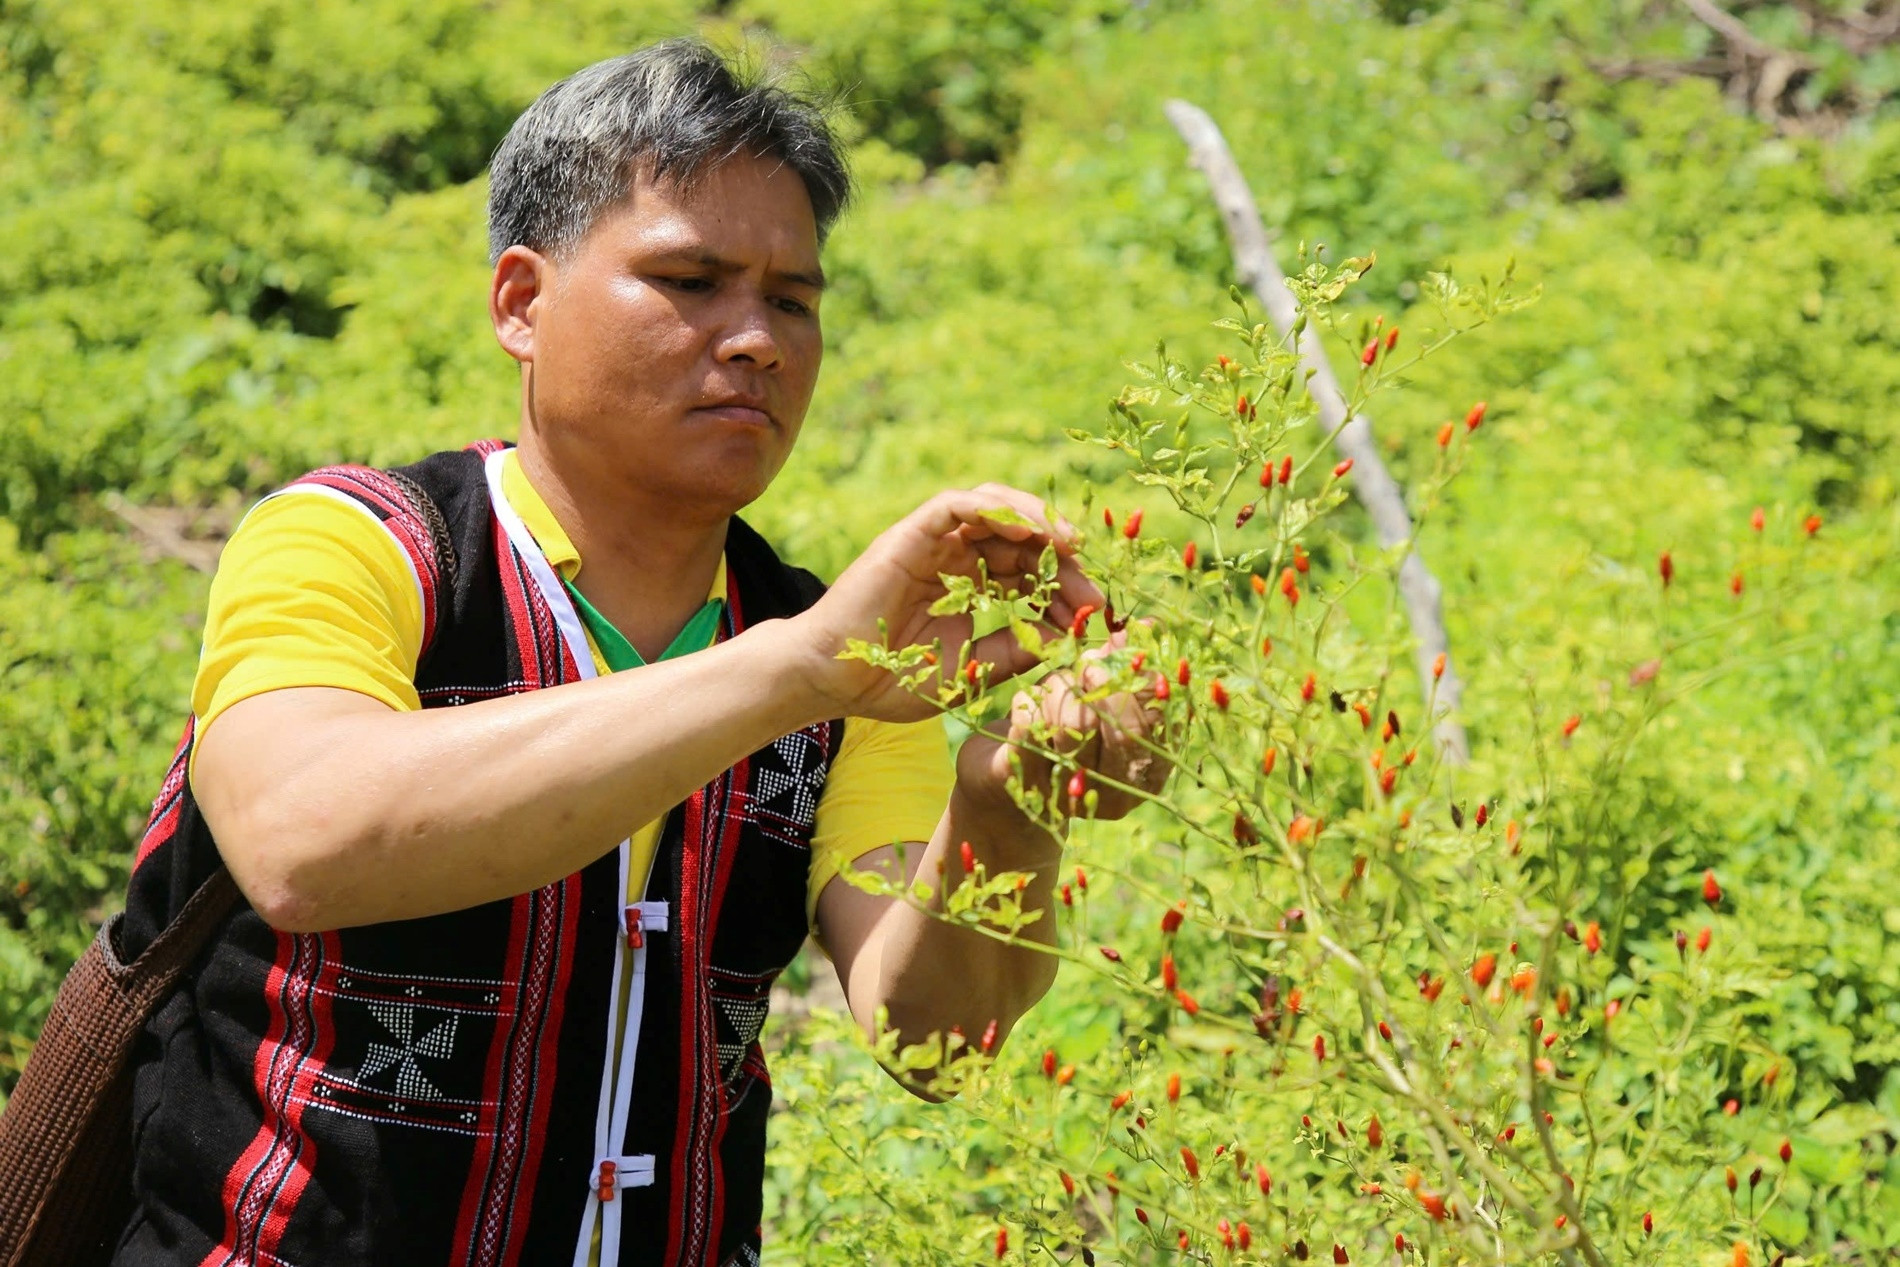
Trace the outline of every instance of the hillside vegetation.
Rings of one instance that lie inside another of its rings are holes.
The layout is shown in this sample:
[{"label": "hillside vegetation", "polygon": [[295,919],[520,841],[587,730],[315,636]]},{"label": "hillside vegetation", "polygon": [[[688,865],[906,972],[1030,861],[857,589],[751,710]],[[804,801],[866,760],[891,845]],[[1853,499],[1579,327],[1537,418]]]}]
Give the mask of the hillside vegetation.
[{"label": "hillside vegetation", "polygon": [[[1697,924],[1701,872],[1718,866],[1730,894],[1707,994],[1721,1027],[1706,1170],[1653,1175],[1720,1205],[1721,1161],[1793,1135],[1800,1158],[1771,1214],[1735,1216],[1764,1247],[1872,1262],[1900,1242],[1900,488],[1900,113],[1900,47],[1873,37],[1893,7],[1832,0],[1730,6],[1772,61],[1682,9],[1624,0],[1084,4],[1070,0],[575,3],[0,0],[0,620],[0,1091],[16,1077],[62,973],[118,899],[134,842],[183,720],[215,542],[254,498],[306,469],[338,460],[391,464],[513,428],[516,379],[485,322],[484,163],[515,114],[561,74],[659,35],[698,30],[841,88],[863,197],[828,246],[827,362],[797,455],[750,518],[792,558],[832,576],[879,530],[937,489],[994,478],[1045,491],[1077,515],[1089,491],[1148,508],[1149,534],[1185,541],[1192,520],[1066,430],[1100,431],[1135,362],[1165,349],[1195,367],[1231,350],[1230,252],[1208,191],[1160,109],[1171,96],[1201,104],[1225,129],[1290,269],[1298,243],[1338,260],[1378,253],[1341,319],[1428,327],[1427,273],[1541,286],[1541,299],[1417,365],[1370,407],[1393,473],[1416,489],[1433,478],[1439,423],[1487,399],[1484,439],[1431,515],[1421,550],[1441,580],[1475,754],[1452,794],[1524,809],[1540,802],[1526,753],[1562,716],[1620,717],[1630,675],[1671,633],[1652,589],[1658,553],[1671,552],[1680,589],[1722,603],[1738,569],[1751,585],[1697,689],[1626,742],[1594,754],[1600,813],[1577,838],[1592,860],[1576,918],[1601,921],[1626,957]],[[1052,1180],[1001,1123],[915,1105],[821,1019],[779,1037],[772,1250],[784,1261],[968,1262]],[[1003,1057],[1026,1075],[1045,1044],[1107,1060],[1128,1035],[1090,976],[1067,972]],[[1350,506],[1313,557],[1318,576],[1353,574],[1373,540]],[[1376,578],[1340,603],[1355,624],[1382,629],[1387,595]],[[1743,1233],[1709,1233],[1668,1261],[1701,1261]],[[1124,951],[1155,941],[1147,909],[1130,912]],[[1125,857],[1130,837],[1104,832],[1104,857]]]}]

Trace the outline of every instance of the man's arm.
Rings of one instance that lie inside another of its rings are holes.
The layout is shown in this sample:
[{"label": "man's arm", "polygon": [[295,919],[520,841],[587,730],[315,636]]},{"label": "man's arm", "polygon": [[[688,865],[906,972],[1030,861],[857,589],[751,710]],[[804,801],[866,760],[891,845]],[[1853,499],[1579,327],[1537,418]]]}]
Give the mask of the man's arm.
[{"label": "man's arm", "polygon": [[[1032,691],[1017,694],[1006,734],[974,734],[958,754],[957,782],[931,840],[907,845],[901,865],[897,847],[881,847],[853,865],[910,883],[921,875],[932,888],[930,899],[915,907],[900,899],[869,894],[836,879],[826,886],[817,907],[821,934],[836,966],[854,1018],[869,1037],[876,1038],[876,1012],[883,1006],[902,1047],[957,1026],[973,1042],[994,1021],[1000,1045],[1018,1019],[1046,993],[1057,973],[1057,957],[1041,948],[1056,945],[1056,889],[1063,842],[1046,827],[1021,813],[1005,788],[1013,764],[1031,785],[1049,787],[1052,764],[1032,751],[1016,749],[1038,716],[1064,734],[1078,764],[1145,792],[1159,791],[1169,770],[1145,745],[1159,719],[1144,697],[1116,696],[1087,707],[1071,675],[1055,675]],[[1027,871],[1032,877],[1020,896],[1024,912],[1042,912],[1012,943],[940,918],[947,894],[964,881],[959,845],[967,840],[988,872]],[[1134,794],[1103,788],[1097,791],[1096,817],[1120,818],[1140,803]],[[908,1082],[904,1085],[921,1099],[939,1098]],[[1099,670],[1085,669],[1082,675],[1091,686],[1099,682]],[[1056,804],[1074,811],[1063,795]]]},{"label": "man's arm", "polygon": [[[990,523],[984,513],[1002,507],[1042,523],[1041,502],[1016,490],[988,486],[938,495],[879,537],[812,609],[790,620],[765,622],[703,652],[599,679],[446,709],[400,712],[354,691],[317,687],[270,690],[229,706],[200,737],[192,785],[225,861],[248,899],[272,925],[289,930],[319,930],[418,917],[510,897],[570,874],[610,849],[631,826],[658,816],[741,758],[783,734],[839,714],[909,720],[926,715],[885,673],[835,656],[851,637],[960,646],[969,636],[968,617],[932,617],[927,609],[942,593],[941,572],[1028,578],[1051,539],[1063,557],[1063,590],[1048,614],[1059,623],[1100,596],[1073,565],[1073,529]],[[975,648],[1002,679],[1029,665],[1006,632]]]},{"label": "man's arm", "polygon": [[[933,892],[921,911],[899,900],[867,893],[835,879],[820,896],[818,917],[825,946],[832,955],[854,1019],[873,1038],[878,1007],[888,1007],[888,1021],[905,1047],[956,1026],[974,1043],[993,1020],[1000,1041],[1055,980],[1056,958],[1032,946],[1010,945],[975,929],[946,922],[927,912],[942,912],[946,894],[963,880],[959,844],[967,839],[988,871],[1022,870],[1034,873],[1021,898],[1024,910],[1044,913],[1017,936],[1023,941],[1051,947],[1055,938],[1054,894],[1061,844],[1010,806],[986,804],[960,784],[953,794],[930,841],[907,844],[900,871],[899,849],[889,845],[863,856],[853,866],[910,882],[924,876]],[[905,1085],[922,1099],[938,1098],[913,1085]]]},{"label": "man's arm", "polygon": [[274,690],[233,704],[201,738],[193,786],[228,867],[252,905],[275,927],[291,931],[324,930],[434,914],[526,892],[577,871],[614,846],[632,826],[658,817],[716,774],[774,739],[829,715],[806,652],[780,622],[764,622],[703,652],[624,673],[455,708],[400,712],[357,692],[328,688]]}]

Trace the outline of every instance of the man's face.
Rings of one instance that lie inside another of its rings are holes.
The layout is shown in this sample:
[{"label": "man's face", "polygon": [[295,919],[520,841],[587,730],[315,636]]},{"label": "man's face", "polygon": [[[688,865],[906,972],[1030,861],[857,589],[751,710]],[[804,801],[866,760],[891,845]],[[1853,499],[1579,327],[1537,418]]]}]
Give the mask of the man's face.
[{"label": "man's face", "polygon": [[605,214],[582,241],[553,266],[554,278],[534,300],[531,409],[538,445],[571,486],[610,496],[620,489],[711,515],[729,515],[760,496],[789,457],[811,397],[823,352],[818,311],[821,279],[815,223],[809,198],[797,173],[775,161],[741,155],[712,170],[688,193],[639,178],[628,201]]}]

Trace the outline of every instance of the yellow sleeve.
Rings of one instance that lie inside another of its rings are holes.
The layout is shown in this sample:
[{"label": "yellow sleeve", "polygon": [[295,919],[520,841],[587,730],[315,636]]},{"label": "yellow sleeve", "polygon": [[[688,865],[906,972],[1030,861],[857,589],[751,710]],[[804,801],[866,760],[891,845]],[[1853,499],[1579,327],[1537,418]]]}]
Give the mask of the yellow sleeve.
[{"label": "yellow sleeve", "polygon": [[200,737],[229,706],[254,695],[290,687],[321,686],[355,690],[406,712],[421,707],[413,681],[423,637],[421,599],[405,553],[388,531],[368,512],[320,493],[293,491],[264,501],[246,517],[224,548],[210,591],[201,658],[191,694]]},{"label": "yellow sleeve", "polygon": [[808,924],[814,925],[818,897],[844,864],[878,848],[902,841],[930,841],[947,804],[954,780],[947,733],[937,718],[915,723],[890,723],[854,717],[846,720],[843,739],[816,810],[807,898]]}]

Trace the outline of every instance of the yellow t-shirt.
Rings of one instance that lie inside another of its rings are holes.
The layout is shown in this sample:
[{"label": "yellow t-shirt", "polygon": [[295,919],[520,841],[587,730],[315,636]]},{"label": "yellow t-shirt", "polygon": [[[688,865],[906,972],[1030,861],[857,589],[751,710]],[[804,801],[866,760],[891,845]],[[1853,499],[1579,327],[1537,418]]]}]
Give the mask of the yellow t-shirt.
[{"label": "yellow t-shirt", "polygon": [[[224,549],[210,594],[201,660],[191,697],[201,736],[231,704],[269,690],[321,685],[355,690],[403,712],[421,708],[413,681],[423,636],[420,596],[402,548],[367,511],[324,494],[292,492],[265,501],[245,519]],[[806,904],[808,924],[814,923],[818,897],[846,862],[897,841],[928,841],[943,811],[954,779],[946,734],[938,721],[902,724],[850,718],[816,810]],[[571,582],[581,568],[579,553],[509,451],[503,470],[503,492],[560,576]],[[656,819],[631,831],[630,900],[638,898],[657,846],[661,822]],[[708,598],[724,598],[726,583],[723,557]],[[597,648],[593,648],[596,669],[606,671]]]}]

